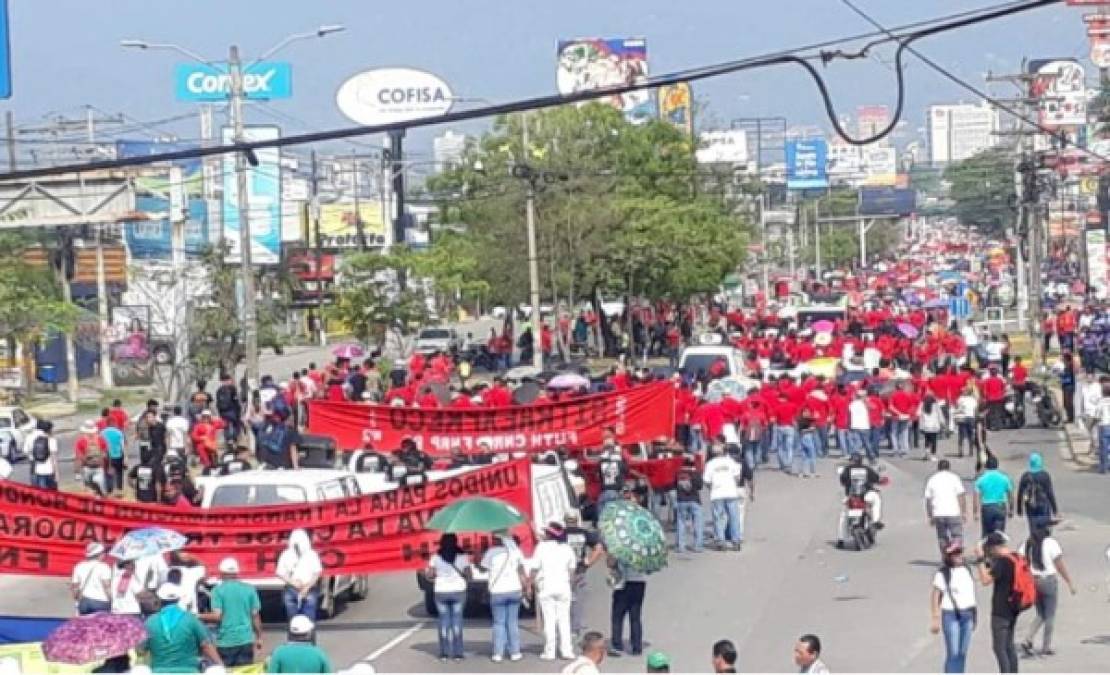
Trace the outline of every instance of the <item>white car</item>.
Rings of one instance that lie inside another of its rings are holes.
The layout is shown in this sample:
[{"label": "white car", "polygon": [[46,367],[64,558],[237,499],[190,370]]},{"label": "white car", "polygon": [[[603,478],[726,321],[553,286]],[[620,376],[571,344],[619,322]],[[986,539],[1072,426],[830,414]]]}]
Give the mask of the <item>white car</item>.
[{"label": "white car", "polygon": [[0,456],[12,463],[23,456],[23,448],[26,437],[37,428],[37,420],[21,408],[10,406],[0,407]]},{"label": "white car", "polygon": [[438,351],[448,353],[459,348],[459,340],[457,332],[454,328],[442,327],[428,327],[420,330],[416,337],[414,348],[417,352],[426,354]]},{"label": "white car", "polygon": [[685,376],[696,377],[702,372],[708,373],[711,366],[720,359],[724,361],[726,368],[724,375],[732,377],[738,377],[747,375],[744,365],[744,355],[742,351],[725,342],[718,334],[707,333],[700,336],[700,344],[685,348],[680,355],[679,359],[678,368]]},{"label": "white car", "polygon": [[[302,469],[295,471],[252,470],[226,476],[207,476],[196,478],[196,484],[202,495],[201,508],[248,507],[309,503],[354,497],[363,494],[354,475],[348,471],[328,469]],[[329,618],[335,614],[337,598],[345,594],[352,600],[362,600],[369,594],[369,575],[324,575],[322,581],[318,611],[322,617]],[[242,580],[253,586],[262,594],[280,594],[285,586],[277,577],[261,578],[246,578]]]}]

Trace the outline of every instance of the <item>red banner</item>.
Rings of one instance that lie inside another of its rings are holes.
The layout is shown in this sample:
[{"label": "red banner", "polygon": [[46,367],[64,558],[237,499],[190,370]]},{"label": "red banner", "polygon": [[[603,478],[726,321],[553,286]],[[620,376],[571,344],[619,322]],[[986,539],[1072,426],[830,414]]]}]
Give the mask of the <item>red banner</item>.
[{"label": "red banner", "polygon": [[426,453],[443,456],[456,448],[466,452],[478,451],[480,443],[488,443],[493,452],[541,451],[563,446],[574,448],[600,447],[604,429],[612,427],[623,445],[673,435],[673,384],[658,383],[616,392],[591,395],[560,402],[535,405],[520,405],[494,408],[430,409],[325,401],[310,401],[308,431],[332,437],[342,449],[359,449],[369,442],[376,450],[389,451],[397,449],[404,438],[412,438]]},{"label": "red banner", "polygon": [[[0,481],[0,572],[67,577],[83,556],[88,541],[113,542],[130,530],[156,525],[177,531],[189,539],[186,551],[199,557],[211,572],[225,556],[236,556],[245,578],[271,577],[291,531],[298,528],[308,530],[323,564],[330,573],[378,573],[421,568],[434,551],[440,534],[424,527],[436,511],[459,498],[479,495],[503,499],[529,517],[518,533],[531,544],[531,463],[523,459],[481,467],[449,478],[350,499],[269,507],[190,510],[94,498],[76,494],[43,490],[8,481]],[[488,535],[459,538],[467,550],[481,551],[489,545]]]}]

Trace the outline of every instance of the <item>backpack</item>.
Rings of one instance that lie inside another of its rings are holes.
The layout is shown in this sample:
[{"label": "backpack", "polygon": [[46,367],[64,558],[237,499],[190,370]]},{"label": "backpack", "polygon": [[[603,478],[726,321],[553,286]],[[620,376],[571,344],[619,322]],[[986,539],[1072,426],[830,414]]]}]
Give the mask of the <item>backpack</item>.
[{"label": "backpack", "polygon": [[1012,552],[1008,555],[1014,567],[1012,589],[1010,595],[1010,603],[1016,614],[1022,612],[1034,605],[1036,598],[1036,590],[1035,581],[1027,558],[1020,554]]},{"label": "backpack", "polygon": [[44,434],[36,437],[32,445],[32,451],[31,453],[33,461],[39,463],[47,461],[50,457],[49,438]]},{"label": "backpack", "polygon": [[1047,512],[1050,506],[1045,489],[1040,483],[1031,477],[1029,488],[1024,495],[1024,506],[1027,512],[1031,514],[1039,514]]},{"label": "backpack", "polygon": [[272,457],[280,457],[284,451],[285,427],[283,424],[274,424],[268,426],[260,436],[259,443],[263,450]]}]

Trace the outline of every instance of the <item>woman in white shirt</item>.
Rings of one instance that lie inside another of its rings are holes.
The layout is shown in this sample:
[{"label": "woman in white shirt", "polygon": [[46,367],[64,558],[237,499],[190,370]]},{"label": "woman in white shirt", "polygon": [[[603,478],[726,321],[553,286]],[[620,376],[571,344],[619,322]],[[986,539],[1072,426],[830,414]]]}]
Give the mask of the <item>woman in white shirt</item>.
[{"label": "woman in white shirt", "polygon": [[930,629],[935,634],[943,630],[946,653],[944,668],[945,673],[960,673],[965,672],[967,654],[977,619],[977,610],[975,594],[975,581],[963,558],[961,545],[957,542],[949,545],[945,550],[943,567],[934,574],[930,603],[932,619]]},{"label": "woman in white shirt", "polygon": [[514,537],[501,533],[498,544],[487,550],[479,566],[488,576],[488,585],[493,623],[493,641],[491,661],[501,662],[506,652],[511,661],[519,661],[522,657],[519,632],[519,612],[526,575],[524,568],[524,558]]},{"label": "woman in white shirt", "polygon": [[143,612],[137,596],[146,589],[136,569],[135,561],[120,561],[113,571],[110,588],[111,594],[111,610],[112,614],[139,615]]},{"label": "woman in white shirt", "polygon": [[84,615],[100,612],[106,612],[111,609],[110,592],[112,577],[112,569],[104,560],[105,547],[100,542],[91,542],[86,546],[85,559],[75,566],[71,579],[71,586],[77,606],[77,615]]},{"label": "woman in white shirt", "polygon": [[978,443],[976,433],[976,425],[979,403],[974,385],[969,382],[957,400],[954,414],[958,433],[957,444],[958,456],[963,458],[963,450],[965,439],[967,443],[969,454],[976,453],[978,449]]},{"label": "woman in white shirt", "polygon": [[469,557],[459,549],[456,534],[446,533],[441,536],[438,553],[433,556],[425,570],[425,577],[433,583],[434,596],[438,617],[440,660],[445,661],[452,657],[456,662],[461,662],[463,655],[463,612],[465,605],[470,562]]},{"label": "woman in white shirt", "polygon": [[925,453],[922,459],[927,460],[937,461],[937,447],[938,437],[943,427],[943,420],[941,408],[933,395],[930,393],[925,395],[923,402],[920,404],[918,421],[919,427],[925,438]]},{"label": "woman in white shirt", "polygon": [[1058,598],[1058,575],[1067,583],[1070,593],[1075,596],[1076,589],[1064,562],[1062,550],[1058,541],[1051,537],[1049,528],[1038,528],[1023,545],[1023,552],[1029,563],[1034,577],[1037,593],[1035,604],[1036,616],[1021,647],[1027,656],[1034,656],[1033,641],[1037,632],[1043,627],[1043,643],[1041,653],[1046,656],[1054,655],[1051,644]]}]

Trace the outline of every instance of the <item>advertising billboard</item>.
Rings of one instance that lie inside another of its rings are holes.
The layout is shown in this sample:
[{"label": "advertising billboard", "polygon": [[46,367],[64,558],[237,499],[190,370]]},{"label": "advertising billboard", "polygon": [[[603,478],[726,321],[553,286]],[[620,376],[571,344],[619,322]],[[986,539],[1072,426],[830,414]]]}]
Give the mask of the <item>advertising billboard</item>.
[{"label": "advertising billboard", "polygon": [[[172,225],[168,217],[139,220],[126,223],[125,230],[125,239],[132,259],[154,259],[167,260],[172,258]],[[209,244],[208,213],[207,200],[194,198],[188,200],[188,213],[184,228],[184,251],[186,256],[200,256]],[[169,203],[166,199],[155,196],[136,196],[136,210],[145,213],[161,213],[168,214]]]},{"label": "advertising billboard", "polygon": [[[646,81],[648,75],[646,40],[642,38],[579,38],[559,41],[557,56],[557,89],[563,95]],[[641,123],[655,117],[656,111],[652,90],[640,90],[610,97],[608,103],[622,111],[630,122]]]},{"label": "advertising billboard", "polygon": [[[320,247],[328,249],[355,248],[360,246],[358,233],[360,221],[363,236],[367,247],[378,247],[386,245],[386,229],[383,202],[366,200],[359,203],[357,212],[359,216],[357,220],[354,202],[321,204],[319,208],[319,217]],[[315,244],[315,224],[309,221],[306,225],[310,234],[309,240]]]},{"label": "advertising billboard", "polygon": [[[175,96],[178,101],[189,102],[210,102],[223,101],[229,99],[231,76],[227,63],[206,64],[190,63],[176,65],[174,80]],[[292,68],[289,62],[263,62],[244,66],[243,85],[245,99],[252,100],[286,99],[292,97]]]},{"label": "advertising billboard", "polygon": [[[165,153],[199,149],[199,144],[173,141],[131,140],[117,140],[116,145],[117,157],[121,159],[149,156]],[[186,197],[200,197],[203,193],[203,180],[202,161],[199,157],[172,162],[174,166],[182,169]],[[168,173],[164,175],[148,176],[140,176],[135,179],[135,186],[142,192],[169,196],[171,188],[178,187],[170,184]]]},{"label": "advertising billboard", "polygon": [[[247,167],[248,208],[251,243],[251,262],[257,265],[279,264],[281,248],[281,178],[280,155],[278,148],[262,148],[255,151],[259,165]],[[240,257],[238,194],[235,152],[221,155],[221,163],[223,182],[223,225],[224,239],[228,246],[227,261],[238,262]],[[281,135],[277,126],[249,126],[244,129],[244,140],[249,141],[273,140]],[[225,146],[233,143],[233,130],[225,126],[222,130],[222,139]]]},{"label": "advertising billboard", "polygon": [[863,216],[909,216],[916,210],[916,191],[912,189],[907,189],[883,187],[865,187],[860,190],[859,214]]},{"label": "advertising billboard", "polygon": [[113,383],[117,386],[139,386],[148,385],[153,382],[153,361],[150,343],[151,309],[148,305],[113,306],[111,313],[110,336],[110,358]]},{"label": "advertising billboard", "polygon": [[9,0],[0,0],[0,99],[7,99],[11,97],[12,93],[10,46],[9,7]]},{"label": "advertising billboard", "polygon": [[787,142],[785,147],[787,188],[792,189],[800,189],[823,188],[828,187],[827,165],[828,155],[828,147],[825,139],[808,139],[806,140],[792,140]]},{"label": "advertising billboard", "polygon": [[1085,239],[1087,262],[1089,281],[1098,298],[1107,298],[1110,270],[1107,263],[1107,237],[1105,229],[1090,229],[1085,232]]},{"label": "advertising billboard", "polygon": [[660,118],[683,130],[688,134],[692,134],[693,129],[692,112],[692,92],[689,83],[682,82],[677,84],[660,87],[657,92]]},{"label": "advertising billboard", "polygon": [[749,160],[747,144],[747,133],[743,130],[729,130],[725,131],[712,131],[704,132],[699,135],[699,146],[696,152],[696,161],[700,164],[714,164],[718,163],[739,164],[747,164]]},{"label": "advertising billboard", "polygon": [[864,184],[871,186],[895,186],[897,181],[897,156],[895,148],[887,146],[864,146],[861,150],[861,157],[862,165],[865,175]]},{"label": "advertising billboard", "polygon": [[1087,125],[1087,90],[1085,82],[1085,72],[1082,66],[1076,59],[1067,58],[1034,60],[1029,62],[1028,70],[1033,79],[1030,85],[1030,97],[1037,100],[1038,110],[1038,122],[1043,126],[1050,128]]},{"label": "advertising billboard", "polygon": [[453,105],[455,98],[449,86],[443,79],[426,71],[410,68],[381,68],[361,72],[347,79],[340,87],[336,95],[336,103],[342,113],[357,124],[366,125],[380,125],[438,116],[448,113]]}]

